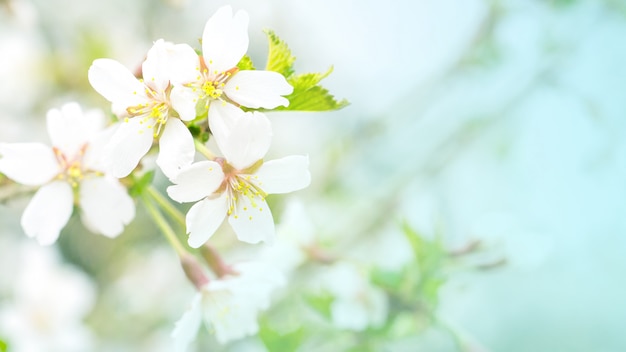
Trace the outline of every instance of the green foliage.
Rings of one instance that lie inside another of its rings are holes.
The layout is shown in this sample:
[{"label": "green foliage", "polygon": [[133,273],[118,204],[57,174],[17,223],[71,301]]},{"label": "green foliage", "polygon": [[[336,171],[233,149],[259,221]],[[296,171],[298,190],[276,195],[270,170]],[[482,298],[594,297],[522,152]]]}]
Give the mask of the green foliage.
[{"label": "green foliage", "polygon": [[267,62],[266,70],[277,72],[288,78],[294,73],[293,65],[296,59],[292,54],[287,44],[283,41],[271,30],[265,30],[269,43],[268,61]]},{"label": "green foliage", "polygon": [[241,70],[255,70],[255,68],[252,61],[250,57],[246,54],[247,55],[244,55],[237,65],[238,69]]},{"label": "green foliage", "polygon": [[152,170],[138,177],[134,177],[133,183],[129,190],[130,196],[134,198],[139,197],[144,192],[145,188],[151,184],[154,177],[155,172],[156,171]]},{"label": "green foliage", "polygon": [[407,224],[403,224],[403,230],[405,235],[412,247],[415,259],[415,268],[419,274],[419,280],[413,284],[414,288],[420,295],[426,304],[433,307],[437,304],[439,288],[445,283],[445,279],[443,275],[442,270],[446,264],[449,256],[444,247],[440,237],[430,240],[424,238]]},{"label": "green foliage", "polygon": [[293,87],[294,91],[286,97],[290,102],[289,107],[279,107],[275,110],[304,111],[327,111],[340,109],[348,105],[347,100],[338,101],[328,91],[318,83],[333,71],[332,67],[323,73],[312,73],[296,74],[293,66],[296,59],[292,54],[287,44],[283,41],[271,30],[265,30],[269,43],[269,50],[268,61],[265,69],[282,74]]},{"label": "green foliage", "polygon": [[309,295],[305,296],[306,302],[314,309],[326,318],[330,319],[331,315],[331,305],[334,300],[334,297],[328,293],[318,295]]},{"label": "green foliage", "polygon": [[6,343],[2,340],[0,340],[0,352],[6,352],[8,347]]},{"label": "green foliage", "polygon": [[301,346],[304,336],[304,329],[301,327],[296,330],[286,333],[281,333],[272,329],[268,325],[270,324],[260,324],[260,330],[258,335],[268,350],[269,351],[277,352],[284,351],[295,351]]},{"label": "green foliage", "polygon": [[326,111],[337,110],[349,105],[347,100],[338,101],[330,94],[328,90],[318,84],[321,80],[329,75],[333,70],[332,66],[324,73],[314,73],[296,74],[287,78],[288,82],[294,87],[294,91],[286,97],[290,102],[289,107],[280,107],[276,110],[307,111]]},{"label": "green foliage", "polygon": [[388,290],[395,291],[400,289],[403,283],[405,276],[405,272],[397,272],[379,269],[374,267],[370,274],[370,279],[373,284],[380,287]]}]

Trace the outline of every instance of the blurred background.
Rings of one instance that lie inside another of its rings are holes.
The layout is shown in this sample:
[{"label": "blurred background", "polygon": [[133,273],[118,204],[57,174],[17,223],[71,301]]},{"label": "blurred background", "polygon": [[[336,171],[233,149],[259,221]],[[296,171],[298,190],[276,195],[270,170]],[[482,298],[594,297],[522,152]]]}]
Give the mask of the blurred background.
[{"label": "blurred background", "polygon": [[[197,47],[206,21],[223,3],[249,12],[250,56],[262,68],[268,51],[263,28],[271,28],[293,49],[297,72],[335,70],[322,84],[340,99],[349,99],[351,105],[337,112],[309,113],[277,112],[271,114],[275,135],[269,159],[294,154],[309,154],[313,179],[311,188],[275,200],[273,211],[283,234],[293,203],[305,215],[294,226],[316,238],[333,256],[358,267],[371,285],[386,292],[388,301],[381,321],[360,329],[324,321],[324,313],[307,320],[320,306],[319,294],[308,301],[313,308],[295,318],[283,309],[297,295],[335,266],[300,267],[276,302],[276,309],[262,319],[262,334],[215,350],[262,351],[478,351],[511,352],[562,351],[625,351],[626,287],[622,279],[626,263],[626,69],[626,1],[614,0],[429,0],[384,2],[365,0],[250,0],[246,1],[154,0],[150,1],[0,0],[0,140],[4,142],[47,141],[44,112],[70,100],[109,112],[109,104],[90,87],[86,73],[94,58],[111,57],[132,68],[139,66],[152,42],[160,38]],[[0,242],[0,340],[12,351],[171,351],[170,331],[190,303],[194,288],[185,279],[174,254],[138,205],[138,218],[115,241],[90,234],[74,218],[55,246],[42,248],[23,234],[18,221],[29,196],[1,197]],[[409,279],[413,262],[423,284],[427,265],[441,281],[405,296],[426,303],[425,321],[415,322],[394,294],[403,289],[385,280],[401,272],[400,281]],[[225,234],[218,234],[214,241],[233,260],[269,250],[263,247],[236,249]],[[214,346],[209,333],[201,332],[194,348],[199,351]],[[412,236],[425,244],[425,258],[410,244]],[[301,330],[284,326],[301,320],[309,324]],[[52,306],[61,308],[44,316],[41,311]],[[23,321],[34,317],[38,331]],[[446,253],[433,262],[428,259],[434,253]],[[156,183],[165,188],[164,177],[157,177]]]}]

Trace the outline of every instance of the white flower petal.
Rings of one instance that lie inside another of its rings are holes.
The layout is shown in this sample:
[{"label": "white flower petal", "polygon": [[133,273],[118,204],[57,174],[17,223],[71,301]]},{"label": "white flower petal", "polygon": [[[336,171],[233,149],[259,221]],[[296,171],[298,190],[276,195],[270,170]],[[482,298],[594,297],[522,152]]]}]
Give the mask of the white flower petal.
[{"label": "white flower petal", "polygon": [[237,72],[225,85],[224,91],[229,98],[241,105],[251,108],[263,108],[272,109],[281,106],[288,106],[290,101],[282,96],[293,93],[293,87],[286,81],[285,77],[276,72],[259,70],[246,70]]},{"label": "white flower petal", "polygon": [[121,123],[116,123],[100,131],[91,139],[83,157],[83,165],[84,169],[99,171],[106,173],[108,172],[105,158],[105,149],[110,141],[115,132]]},{"label": "white flower petal", "polygon": [[175,85],[172,89],[170,93],[170,101],[173,108],[179,115],[181,120],[186,121],[190,121],[196,118],[196,107],[198,100],[199,95],[192,90],[191,88]]},{"label": "white flower petal", "polygon": [[249,40],[247,31],[248,29],[248,14],[244,11],[238,11],[233,18],[231,6],[223,6],[208,20],[204,29],[202,40],[202,48],[204,60],[211,74],[224,72],[236,66],[248,49]]},{"label": "white flower petal", "polygon": [[0,172],[4,174],[9,178],[19,183],[32,186],[41,185],[49,181],[61,171],[55,155],[51,148],[41,143],[0,143]]},{"label": "white flower petal", "polygon": [[190,165],[193,161],[195,154],[195,149],[193,137],[184,123],[179,118],[169,118],[165,126],[159,141],[159,152],[156,163],[165,175],[170,179],[174,178],[182,168]]},{"label": "white flower petal", "polygon": [[225,140],[231,133],[236,123],[245,113],[244,111],[235,105],[223,102],[215,102],[209,105],[208,118],[209,126],[211,133],[216,140]]},{"label": "white flower petal", "polygon": [[221,166],[217,163],[213,161],[200,161],[182,170],[172,181],[176,184],[167,188],[168,195],[174,200],[180,202],[194,202],[210,195],[217,190],[223,181],[224,177]]},{"label": "white flower petal", "polygon": [[41,245],[49,245],[54,243],[57,239],[61,230],[67,223],[73,211],[73,193],[72,188],[68,183],[61,181],[55,181],[44,186],[39,189],[25,209],[21,219],[21,224],[26,234],[30,237],[36,237],[38,241]]},{"label": "white flower petal", "polygon": [[216,198],[205,199],[195,204],[190,209],[187,214],[186,219],[187,232],[189,235],[188,244],[193,248],[198,248],[208,241],[222,223],[228,209],[227,197],[225,193]]},{"label": "white flower petal", "polygon": [[177,44],[175,45],[171,44],[167,49],[169,63],[170,79],[173,85],[180,85],[192,82],[197,81],[199,77],[200,63],[200,59],[198,55],[192,47],[186,44]]},{"label": "white flower petal", "polygon": [[272,214],[266,201],[260,198],[256,197],[252,199],[246,196],[238,195],[236,210],[229,216],[228,220],[240,241],[254,244],[263,241],[273,243],[275,235],[275,228]]},{"label": "white flower petal", "polygon": [[309,160],[308,156],[303,156],[295,155],[269,161],[264,163],[255,174],[252,180],[265,192],[269,194],[275,194],[288,193],[308,187],[311,180],[311,176],[308,168],[309,164]]},{"label": "white flower petal", "polygon": [[172,337],[174,341],[174,351],[179,352],[187,351],[188,346],[194,341],[202,321],[202,312],[200,304],[202,296],[200,293],[195,295],[191,306],[175,324],[175,327],[172,333]]},{"label": "white flower petal", "polygon": [[[206,325],[212,327],[215,333],[215,337],[219,344],[223,344],[249,336],[258,333],[259,328],[257,319],[258,313],[258,309],[249,298],[255,296],[244,296],[237,292],[230,292],[227,290],[214,290],[204,294],[209,297],[202,300],[203,315]],[[221,282],[215,282],[216,285]]]},{"label": "white flower petal", "polygon": [[131,118],[126,122],[122,122],[105,148],[105,162],[112,175],[118,178],[124,177],[131,173],[138,164],[143,156],[150,150],[153,140],[153,129],[154,119],[143,123],[140,118]]},{"label": "white flower petal", "polygon": [[166,42],[162,39],[158,39],[153,45],[148,52],[145,60],[142,65],[143,82],[157,92],[163,92],[169,86],[171,72],[170,70],[169,51],[173,44]]},{"label": "white flower petal", "polygon": [[79,205],[82,211],[81,217],[85,226],[95,233],[101,234],[112,238],[117,236],[123,232],[124,228],[135,216],[135,205],[132,199],[128,194],[126,188],[121,185],[118,180],[111,178],[99,177],[85,179],[81,182],[79,191],[80,195]]},{"label": "white flower petal", "polygon": [[89,81],[93,88],[106,99],[119,107],[124,109],[130,106],[135,106],[149,101],[145,94],[145,87],[127,68],[115,60],[109,59],[96,59],[89,69],[88,74]]},{"label": "white flower petal", "polygon": [[211,110],[210,125],[216,142],[229,164],[240,170],[245,169],[263,158],[267,152],[271,144],[272,133],[271,124],[268,118],[263,114],[259,112],[244,112],[235,106],[235,109],[226,106]]},{"label": "white flower petal", "polygon": [[79,104],[75,103],[67,103],[59,109],[52,109],[47,112],[47,126],[52,145],[61,150],[65,156],[71,159],[79,152],[80,148],[89,142],[98,132],[104,128],[106,120],[104,114],[98,110],[92,110],[84,114]]}]

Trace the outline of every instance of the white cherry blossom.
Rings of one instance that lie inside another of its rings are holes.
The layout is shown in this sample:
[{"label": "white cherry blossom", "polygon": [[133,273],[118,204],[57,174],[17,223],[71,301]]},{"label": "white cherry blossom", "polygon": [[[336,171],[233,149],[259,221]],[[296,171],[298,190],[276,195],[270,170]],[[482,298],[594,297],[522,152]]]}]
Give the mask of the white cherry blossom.
[{"label": "white cherry blossom", "polygon": [[104,147],[115,127],[105,129],[105,116],[96,110],[84,113],[77,103],[68,103],[60,109],[51,109],[47,115],[47,125],[52,144],[52,148],[40,143],[0,143],[0,171],[12,180],[25,185],[40,187],[24,211],[20,222],[28,237],[34,237],[43,245],[49,245],[56,241],[61,230],[69,220],[76,202],[80,207],[82,221],[91,231],[110,237],[118,236],[135,215],[135,207],[134,203],[118,180],[107,175],[102,156]]},{"label": "white cherry blossom", "polygon": [[183,168],[172,181],[175,185],[168,187],[167,191],[170,197],[179,202],[196,202],[187,213],[186,220],[187,232],[189,236],[188,244],[197,249],[211,237],[226,217],[234,230],[239,240],[250,243],[257,243],[261,241],[273,241],[275,229],[272,215],[265,198],[268,194],[287,193],[307,187],[310,183],[309,163],[308,156],[291,156],[265,162],[263,159],[269,148],[272,136],[270,123],[266,116],[259,112],[244,112],[232,105],[234,119],[229,121],[220,134],[215,136],[217,144],[224,156],[211,160],[200,161]]},{"label": "white cherry blossom", "polygon": [[84,323],[84,319],[92,308],[95,301],[95,286],[88,276],[73,266],[63,263],[61,257],[54,247],[42,247],[28,242],[11,248],[17,255],[17,260],[11,265],[16,274],[7,297],[0,301],[0,329],[3,339],[8,342],[10,351],[57,351],[72,352],[93,351],[95,346],[95,336]]},{"label": "white cherry blossom", "polygon": [[[177,45],[160,40],[154,43],[142,65],[143,79],[138,79],[125,67],[113,59],[96,59],[88,71],[88,78],[94,89],[112,103],[114,112],[124,121],[112,138],[107,148],[107,161],[114,176],[119,178],[127,176],[137,166],[141,159],[151,148],[155,138],[159,138],[159,155],[156,162],[166,176],[172,177],[181,166],[192,162],[195,153],[192,135],[183,122],[192,120],[196,117],[195,108],[184,103],[189,99],[183,96],[186,92],[172,91],[170,83],[171,76],[178,73],[173,63],[185,65],[185,59],[181,52],[182,44]],[[187,61],[186,65],[194,65]]]},{"label": "white cherry blossom", "polygon": [[284,96],[292,93],[293,88],[281,74],[272,71],[256,70],[238,70],[237,65],[248,49],[249,40],[247,31],[248,27],[248,14],[244,11],[237,11],[234,15],[231,6],[223,6],[207,21],[202,38],[202,56],[198,56],[191,47],[181,48],[177,57],[178,64],[173,65],[178,70],[172,75],[173,90],[181,99],[181,105],[186,104],[190,110],[195,108],[197,104],[203,104],[204,109],[208,109],[209,123],[213,119],[219,119],[224,112],[221,108],[227,103],[232,103],[250,108],[262,108],[271,109],[281,106],[288,106],[289,102]]},{"label": "white cherry blossom", "polygon": [[208,282],[194,298],[190,308],[177,323],[172,335],[175,343],[175,351],[185,351],[190,343],[194,340],[202,321],[210,332],[215,334],[216,340],[222,344],[258,333],[259,328],[257,317],[260,312],[269,308],[271,301],[271,294],[278,288],[285,285],[286,280],[280,272],[262,262],[246,262],[236,264],[231,267],[234,273]]}]

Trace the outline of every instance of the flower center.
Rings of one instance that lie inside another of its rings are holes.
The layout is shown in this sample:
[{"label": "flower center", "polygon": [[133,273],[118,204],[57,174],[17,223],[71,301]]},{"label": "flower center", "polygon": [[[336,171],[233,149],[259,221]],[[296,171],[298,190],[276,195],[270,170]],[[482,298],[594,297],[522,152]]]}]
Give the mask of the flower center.
[{"label": "flower center", "polygon": [[160,94],[154,90],[146,86],[145,91],[147,97],[151,99],[149,102],[129,107],[126,110],[130,116],[124,119],[124,122],[128,122],[130,118],[140,118],[140,124],[146,124],[146,128],[153,129],[155,139],[159,135],[163,125],[166,123],[169,116],[169,105],[167,102],[166,92]]},{"label": "flower center", "polygon": [[202,90],[204,93],[204,95],[208,97],[213,99],[217,99],[222,95],[223,91],[222,89],[225,85],[225,83],[221,82],[209,81],[207,81],[202,84]]},{"label": "flower center", "polygon": [[98,172],[90,170],[84,170],[82,160],[88,146],[87,144],[83,144],[75,155],[71,159],[59,149],[53,146],[54,153],[61,168],[61,172],[57,175],[57,179],[66,181],[74,188],[78,187],[79,182],[83,180],[85,177],[98,174]]},{"label": "flower center", "polygon": [[226,71],[222,72],[215,70],[211,71],[206,67],[204,60],[200,59],[201,65],[195,69],[199,71],[202,70],[196,78],[196,82],[186,84],[186,86],[191,87],[193,91],[199,93],[199,99],[204,102],[205,108],[207,108],[212,100],[223,100],[225,96],[223,89],[228,81],[239,69],[235,67]]},{"label": "flower center", "polygon": [[[234,216],[236,220],[240,214],[236,214],[237,206],[242,197],[248,198],[251,208],[258,208],[259,211],[264,211],[257,202],[264,201],[267,195],[260,187],[261,183],[256,175],[251,175],[262,165],[263,161],[261,160],[249,167],[243,170],[237,170],[220,157],[215,160],[221,164],[225,177],[221,187],[217,190],[223,190],[228,192],[228,206],[227,215],[235,214]],[[242,211],[248,211],[247,207],[243,206]]]}]

